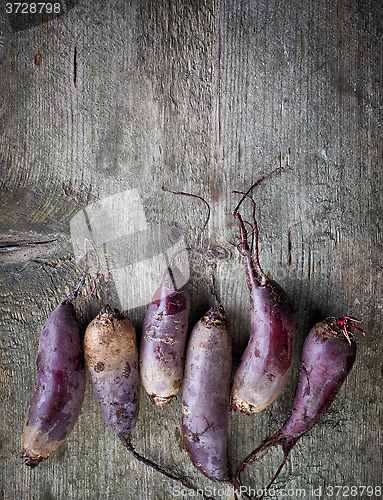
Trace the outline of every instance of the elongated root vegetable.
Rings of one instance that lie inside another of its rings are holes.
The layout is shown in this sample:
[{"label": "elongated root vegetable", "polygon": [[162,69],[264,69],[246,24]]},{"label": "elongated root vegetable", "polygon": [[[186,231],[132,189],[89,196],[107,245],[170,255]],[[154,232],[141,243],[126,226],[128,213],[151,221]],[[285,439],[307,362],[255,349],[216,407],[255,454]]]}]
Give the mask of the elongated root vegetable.
[{"label": "elongated root vegetable", "polygon": [[68,298],[58,305],[45,322],[41,333],[38,352],[36,380],[23,430],[23,456],[27,465],[34,467],[57,450],[66,439],[75,425],[80,412],[84,397],[85,387],[85,370],[78,325],[76,321],[73,306]]},{"label": "elongated root vegetable", "polygon": [[278,443],[282,445],[284,456],[282,462],[265,491],[270,487],[280,472],[286,461],[288,455],[300,437],[307,433],[329,408],[341,386],[349,373],[354,363],[356,355],[356,345],[350,330],[351,327],[364,331],[352,323],[352,318],[348,317],[341,318],[329,318],[315,325],[308,334],[302,349],[300,375],[291,415],[280,430],[266,440],[242,462],[235,475],[235,482],[244,465],[254,460],[259,453],[267,450]]},{"label": "elongated root vegetable", "polygon": [[183,442],[194,464],[201,472],[214,481],[228,481],[227,448],[229,413],[230,384],[231,366],[231,337],[226,322],[226,317],[222,307],[216,307],[209,310],[193,329],[187,349],[185,368],[182,411]]},{"label": "elongated root vegetable", "polygon": [[113,310],[106,305],[87,327],[84,340],[84,350],[86,363],[99,405],[106,421],[115,433],[125,444],[129,441],[130,435],[136,424],[139,407],[139,387],[138,354],[135,329],[129,320],[117,310]]},{"label": "elongated root vegetable", "polygon": [[86,259],[82,276],[73,292],[62,302],[58,305],[45,322],[40,337],[37,362],[37,370],[35,384],[23,430],[23,454],[26,464],[32,467],[36,466],[60,447],[72,430],[79,416],[85,393],[85,370],[83,354],[78,327],[72,303],[76,298],[79,291],[84,284],[88,268],[88,244],[95,254],[97,265],[97,272],[92,282],[93,288],[90,294],[83,298],[80,302],[94,293],[96,289],[96,282],[99,271],[99,261],[97,253],[91,240],[84,238],[84,253],[80,260]]},{"label": "elongated root vegetable", "polygon": [[141,378],[144,388],[152,398],[155,404],[162,407],[176,395],[181,385],[184,361],[184,355],[188,326],[190,303],[189,291],[187,283],[177,289],[176,281],[180,271],[174,267],[168,267],[165,271],[162,281],[149,306],[144,320],[142,336],[140,347],[140,370]]},{"label": "elongated root vegetable", "polygon": [[232,389],[233,407],[246,414],[255,413],[261,411],[273,402],[283,389],[290,374],[293,360],[295,341],[295,317],[286,294],[279,284],[266,277],[259,263],[258,232],[253,210],[253,216],[255,236],[255,260],[252,259],[247,237],[247,233],[241,216],[238,211],[241,204],[253,187],[274,172],[256,182],[243,197],[237,206],[233,214],[237,221],[239,227],[241,240],[239,251],[245,263],[247,283],[250,291],[251,309],[251,333],[249,341],[235,374]]},{"label": "elongated root vegetable", "polygon": [[[140,370],[143,386],[156,405],[162,407],[170,401],[178,392],[181,385],[184,365],[184,356],[188,327],[190,307],[190,299],[187,281],[180,289],[177,285],[182,279],[181,273],[175,266],[169,265],[165,271],[161,283],[148,307],[143,326],[140,348]],[[196,243],[198,244],[201,236],[210,218],[210,206],[202,197],[190,193],[168,190],[163,187],[164,191],[174,194],[186,196],[203,201],[207,207],[208,211],[206,220],[198,235]],[[179,251],[172,257],[173,261],[177,254],[191,248],[186,248]]]}]

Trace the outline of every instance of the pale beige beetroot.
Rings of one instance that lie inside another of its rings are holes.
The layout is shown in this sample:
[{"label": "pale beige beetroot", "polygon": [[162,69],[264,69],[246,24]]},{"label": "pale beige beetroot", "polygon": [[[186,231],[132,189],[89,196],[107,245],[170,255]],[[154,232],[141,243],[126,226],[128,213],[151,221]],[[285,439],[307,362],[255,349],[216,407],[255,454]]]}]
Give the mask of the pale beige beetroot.
[{"label": "pale beige beetroot", "polygon": [[86,363],[97,399],[104,417],[114,432],[125,444],[129,441],[130,435],[136,424],[139,406],[139,387],[138,352],[135,329],[129,319],[116,310],[112,310],[109,306],[105,306],[102,310],[87,327],[84,340],[84,350]]}]

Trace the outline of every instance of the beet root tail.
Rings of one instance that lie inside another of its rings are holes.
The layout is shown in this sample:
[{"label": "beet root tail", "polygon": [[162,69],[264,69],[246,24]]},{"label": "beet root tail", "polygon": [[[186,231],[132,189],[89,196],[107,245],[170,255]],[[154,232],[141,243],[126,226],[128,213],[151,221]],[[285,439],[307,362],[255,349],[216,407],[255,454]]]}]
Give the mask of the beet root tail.
[{"label": "beet root tail", "polygon": [[286,440],[282,435],[280,430],[273,435],[265,440],[261,445],[252,452],[242,461],[235,474],[233,480],[234,492],[235,500],[238,500],[237,493],[237,484],[239,480],[239,476],[241,472],[247,464],[255,461],[258,455],[263,452],[266,454],[269,449],[274,446],[283,441],[282,446],[284,454],[282,461],[280,465],[269,483],[265,488],[263,493],[258,500],[262,500],[262,499],[268,490],[274,482],[280,473],[286,462],[288,455],[295,445],[297,439],[291,440]]},{"label": "beet root tail", "polygon": [[290,452],[294,446],[296,442],[296,440],[292,442],[290,440],[289,442],[283,445],[284,456],[280,465],[269,483],[266,487],[263,493],[259,498],[258,500],[262,500],[264,496],[276,479],[279,475],[286,462],[288,456]]},{"label": "beet root tail", "polygon": [[247,456],[241,463],[237,469],[235,473],[233,481],[234,491],[235,500],[239,499],[238,498],[236,493],[236,489],[240,474],[244,468],[248,463],[252,463],[256,458],[259,453],[263,452],[267,453],[270,448],[278,443],[281,438],[280,430],[273,435],[265,440],[262,444]]},{"label": "beet root tail", "polygon": [[[136,460],[143,463],[157,472],[163,475],[169,479],[177,482],[181,484],[185,487],[196,492],[198,492],[197,488],[192,485],[188,480],[188,479],[182,476],[178,476],[168,471],[156,463],[137,452],[131,442],[131,435],[125,436],[119,436],[119,437],[123,444],[129,452],[133,455]],[[213,498],[203,495],[204,500],[214,500]]]}]

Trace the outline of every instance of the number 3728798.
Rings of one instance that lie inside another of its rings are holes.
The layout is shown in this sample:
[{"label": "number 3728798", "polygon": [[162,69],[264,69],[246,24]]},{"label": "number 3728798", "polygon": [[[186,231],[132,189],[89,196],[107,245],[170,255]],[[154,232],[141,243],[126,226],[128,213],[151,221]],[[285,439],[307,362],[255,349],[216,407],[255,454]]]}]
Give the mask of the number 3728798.
[{"label": "number 3728798", "polygon": [[382,486],[360,486],[327,486],[325,492],[328,497],[340,498],[347,497],[371,497],[382,497]]},{"label": "number 3728798", "polygon": [[15,13],[26,14],[38,14],[45,13],[52,14],[50,13],[59,14],[61,11],[61,3],[32,3],[25,3],[9,2],[5,4],[5,11],[9,14]]}]

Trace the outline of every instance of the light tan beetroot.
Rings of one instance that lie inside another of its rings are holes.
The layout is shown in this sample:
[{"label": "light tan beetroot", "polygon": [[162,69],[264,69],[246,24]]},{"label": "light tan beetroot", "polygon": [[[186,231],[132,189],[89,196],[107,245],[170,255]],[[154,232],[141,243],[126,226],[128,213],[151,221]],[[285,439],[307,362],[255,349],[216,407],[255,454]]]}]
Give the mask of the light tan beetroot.
[{"label": "light tan beetroot", "polygon": [[139,385],[138,352],[135,329],[130,321],[116,309],[112,310],[109,306],[105,306],[102,310],[87,327],[84,340],[84,350],[86,363],[97,399],[105,419],[117,436],[126,444],[129,440],[130,434],[134,428],[138,417],[139,403]]}]

